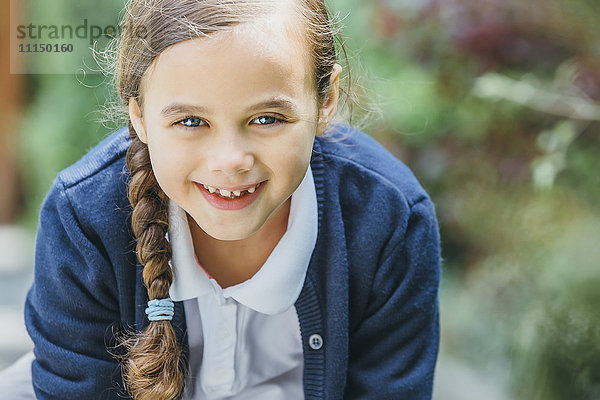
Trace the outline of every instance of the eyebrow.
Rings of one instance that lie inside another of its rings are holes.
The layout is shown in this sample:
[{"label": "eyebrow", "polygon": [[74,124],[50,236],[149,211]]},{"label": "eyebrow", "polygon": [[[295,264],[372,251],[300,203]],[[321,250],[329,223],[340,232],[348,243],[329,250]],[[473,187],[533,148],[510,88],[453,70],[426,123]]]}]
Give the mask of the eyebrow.
[{"label": "eyebrow", "polygon": [[[297,114],[297,107],[295,103],[285,98],[279,97],[274,97],[258,103],[251,106],[246,109],[246,113],[248,113],[262,109],[278,109],[293,114]],[[175,102],[164,107],[160,113],[163,118],[167,118],[174,115],[187,114],[209,114],[210,110],[203,106]]]}]

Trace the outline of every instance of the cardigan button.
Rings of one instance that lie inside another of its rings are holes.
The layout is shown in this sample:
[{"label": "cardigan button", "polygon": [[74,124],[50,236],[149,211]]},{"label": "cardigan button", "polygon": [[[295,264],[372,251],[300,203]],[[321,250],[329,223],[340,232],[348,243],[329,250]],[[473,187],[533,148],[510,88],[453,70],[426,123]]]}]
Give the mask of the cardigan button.
[{"label": "cardigan button", "polygon": [[314,334],[309,337],[309,345],[313,350],[317,350],[321,349],[323,345],[323,341],[322,337],[318,334]]}]

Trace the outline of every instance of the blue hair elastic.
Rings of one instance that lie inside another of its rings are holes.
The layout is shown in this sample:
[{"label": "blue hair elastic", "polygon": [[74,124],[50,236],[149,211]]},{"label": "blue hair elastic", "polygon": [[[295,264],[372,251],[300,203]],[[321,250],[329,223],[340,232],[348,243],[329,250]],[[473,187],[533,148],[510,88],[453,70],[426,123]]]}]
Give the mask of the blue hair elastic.
[{"label": "blue hair elastic", "polygon": [[173,301],[169,297],[164,299],[154,299],[149,301],[148,306],[144,312],[148,315],[148,319],[151,321],[172,320],[174,313],[174,305]]}]

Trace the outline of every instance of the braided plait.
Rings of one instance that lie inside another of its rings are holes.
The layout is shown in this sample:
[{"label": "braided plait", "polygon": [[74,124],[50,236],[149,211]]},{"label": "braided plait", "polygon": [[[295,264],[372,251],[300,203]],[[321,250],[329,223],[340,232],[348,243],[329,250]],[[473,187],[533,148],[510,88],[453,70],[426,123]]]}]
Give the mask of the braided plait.
[{"label": "braided plait", "polygon": [[[161,299],[169,297],[169,289],[173,280],[173,273],[169,264],[171,253],[171,246],[165,236],[168,229],[168,198],[157,183],[151,164],[147,145],[140,141],[129,122],[129,130],[132,141],[126,155],[126,161],[131,177],[128,187],[128,197],[133,208],[132,219],[132,228],[137,240],[136,250],[138,258],[143,267],[143,279],[148,292],[149,299]],[[184,363],[182,359],[182,353],[170,321],[151,321],[145,331],[128,339],[125,343],[127,351],[125,359],[123,376],[130,394],[137,400],[177,400],[182,394],[185,378]]]}]

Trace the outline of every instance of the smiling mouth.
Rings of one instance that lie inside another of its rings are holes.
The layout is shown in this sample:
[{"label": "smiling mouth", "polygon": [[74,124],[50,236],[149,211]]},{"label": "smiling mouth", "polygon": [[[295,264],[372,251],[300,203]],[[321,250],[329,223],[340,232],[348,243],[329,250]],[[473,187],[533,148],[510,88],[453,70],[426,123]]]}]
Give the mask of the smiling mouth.
[{"label": "smiling mouth", "polygon": [[252,186],[251,186],[244,190],[232,190],[234,191],[223,189],[215,188],[205,184],[200,184],[200,186],[204,188],[204,190],[210,194],[215,195],[221,198],[229,200],[234,200],[245,196],[254,193],[264,182],[264,181]]}]

